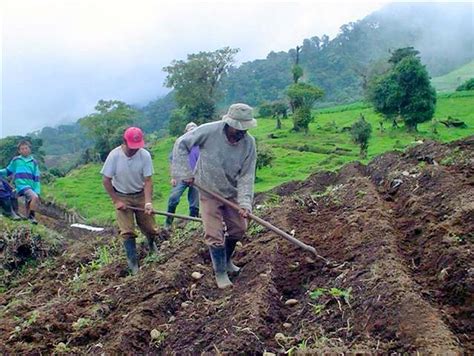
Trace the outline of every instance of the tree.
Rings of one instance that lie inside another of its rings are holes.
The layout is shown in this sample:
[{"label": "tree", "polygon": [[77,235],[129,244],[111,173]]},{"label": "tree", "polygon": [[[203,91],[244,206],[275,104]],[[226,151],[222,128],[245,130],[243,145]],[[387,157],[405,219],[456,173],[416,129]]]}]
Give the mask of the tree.
[{"label": "tree", "polygon": [[272,166],[272,163],[275,158],[275,156],[273,152],[268,146],[262,145],[258,145],[257,150],[256,169],[258,170],[266,166]]},{"label": "tree", "polygon": [[262,180],[257,176],[257,171],[267,166],[271,167],[272,163],[275,158],[275,156],[273,152],[270,147],[265,145],[259,144],[258,140],[256,141],[257,159],[256,157],[255,177],[255,181],[257,182]]},{"label": "tree", "polygon": [[288,115],[288,107],[286,103],[281,101],[278,101],[274,102],[272,107],[273,111],[273,118],[276,118],[277,122],[277,127],[276,125],[277,130],[282,128],[281,119],[286,119]]},{"label": "tree", "polygon": [[360,146],[360,158],[366,158],[367,156],[368,143],[372,132],[372,127],[370,123],[366,121],[363,115],[360,115],[359,119],[351,126],[351,132],[352,140]]},{"label": "tree", "polygon": [[29,137],[41,139],[43,142],[42,148],[46,155],[60,155],[79,152],[87,148],[92,146],[92,141],[85,137],[86,130],[76,122],[74,123],[60,125],[56,127],[49,127],[47,126],[38,131],[28,134]]},{"label": "tree", "polygon": [[407,126],[408,130],[413,131],[417,131],[417,124],[431,120],[435,112],[436,98],[436,91],[430,82],[430,78],[426,69],[421,63],[419,59],[415,57],[406,57],[399,62],[394,69],[394,73],[401,90],[400,114]]},{"label": "tree", "polygon": [[388,61],[393,64],[391,69],[385,74],[376,78],[369,84],[367,96],[369,100],[373,104],[376,111],[396,124],[397,117],[401,117],[409,131],[416,131],[418,123],[429,121],[433,117],[436,101],[436,92],[430,82],[430,78],[426,69],[417,56],[417,52],[411,47],[396,50]]},{"label": "tree", "polygon": [[261,117],[271,117],[273,114],[273,107],[272,103],[268,102],[263,102],[265,103],[261,104],[258,110],[260,118]]},{"label": "tree", "polygon": [[367,65],[355,62],[352,67],[352,70],[360,77],[361,81],[361,88],[365,94],[366,93],[369,85],[375,78],[383,75],[389,71],[391,66],[385,58],[374,61]]},{"label": "tree", "polygon": [[396,65],[402,60],[407,57],[417,57],[421,53],[413,48],[415,47],[406,47],[404,48],[399,48],[392,52],[392,54],[388,62],[394,65]]},{"label": "tree", "polygon": [[137,111],[125,103],[120,101],[114,100],[106,101],[100,99],[95,108],[96,112],[78,120],[81,126],[87,128],[87,133],[94,141],[94,147],[103,162],[111,150],[122,142],[122,135],[127,126],[131,125],[135,116],[137,115]]},{"label": "tree", "polygon": [[[289,98],[290,104],[293,114],[293,130],[296,131],[304,130],[307,134],[309,127],[309,123],[313,121],[313,117],[311,114],[311,110],[315,101],[323,96],[323,91],[320,89],[310,84],[304,83],[298,83],[298,81],[303,75],[303,70],[299,63],[299,54],[302,48],[297,45],[295,55],[295,64],[292,69],[293,79],[294,83],[287,87],[287,95]],[[281,123],[279,121],[277,124],[281,127]]]},{"label": "tree", "polygon": [[371,102],[374,107],[375,111],[383,115],[387,120],[392,121],[392,126],[397,127],[397,117],[400,113],[399,104],[401,101],[401,95],[398,84],[395,77],[389,73],[378,77],[374,77],[370,84],[368,85],[367,94],[368,101]]},{"label": "tree", "polygon": [[292,69],[293,80],[295,84],[299,82],[298,81],[303,75],[303,68],[299,65],[294,65]]},{"label": "tree", "polygon": [[299,63],[300,59],[300,52],[302,48],[303,47],[297,46],[296,45],[295,58],[295,63],[292,69],[293,83],[296,84],[298,83],[299,79],[303,76],[304,72],[302,67],[301,67]]},{"label": "tree", "polygon": [[324,93],[321,89],[306,83],[297,83],[289,86],[287,90],[287,94],[289,98],[290,104],[293,114],[294,131],[299,131],[304,130],[306,134],[308,131],[309,124],[313,119],[311,111],[315,101],[322,97]]},{"label": "tree", "polygon": [[133,124],[133,125],[141,128],[145,133],[150,133],[168,128],[170,115],[173,110],[176,109],[176,104],[173,90],[166,95],[150,102],[145,106],[141,108],[138,108],[139,114]]},{"label": "tree", "polygon": [[179,60],[174,60],[171,65],[163,68],[168,74],[165,81],[166,86],[174,89],[176,103],[180,109],[185,110],[186,120],[195,122],[199,124],[211,121],[215,118],[216,104],[220,96],[219,85],[231,67],[235,55],[240,50],[227,47],[211,52],[200,52],[196,54],[191,54],[187,56],[187,61]]},{"label": "tree", "polygon": [[288,112],[288,107],[286,103],[282,101],[277,101],[268,103],[268,102],[262,104],[259,108],[259,115],[263,117],[271,117],[277,119],[277,124],[276,128],[279,129],[282,127],[281,120],[287,118]]},{"label": "tree", "polygon": [[170,135],[175,136],[179,136],[183,134],[185,129],[186,124],[186,111],[183,109],[176,109],[171,112],[169,122],[169,129]]}]

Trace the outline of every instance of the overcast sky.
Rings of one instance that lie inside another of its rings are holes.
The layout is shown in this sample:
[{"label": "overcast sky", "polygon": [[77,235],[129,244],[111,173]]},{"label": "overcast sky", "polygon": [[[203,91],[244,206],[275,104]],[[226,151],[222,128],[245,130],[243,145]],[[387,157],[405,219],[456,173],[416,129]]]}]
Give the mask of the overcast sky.
[{"label": "overcast sky", "polygon": [[2,30],[1,43],[2,52],[1,65],[1,114],[0,137],[16,134],[25,134],[49,125],[72,122],[92,111],[98,99],[117,99],[132,104],[144,104],[168,91],[163,86],[164,74],[161,69],[175,59],[184,59],[188,53],[216,50],[225,46],[241,48],[237,58],[238,63],[265,57],[271,51],[287,50],[301,43],[304,38],[326,34],[333,38],[344,23],[361,19],[389,2],[387,1],[292,2],[262,1],[241,2],[219,1],[201,3],[195,2],[163,2],[143,0],[128,1],[110,0],[3,0],[1,11]]}]

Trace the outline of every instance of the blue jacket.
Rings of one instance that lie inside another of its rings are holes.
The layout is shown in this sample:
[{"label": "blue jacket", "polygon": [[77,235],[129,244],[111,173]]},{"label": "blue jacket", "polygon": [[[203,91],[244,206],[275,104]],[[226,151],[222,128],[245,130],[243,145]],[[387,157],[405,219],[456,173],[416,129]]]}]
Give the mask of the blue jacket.
[{"label": "blue jacket", "polygon": [[11,186],[8,183],[8,182],[1,178],[0,179],[0,199],[7,200],[5,199],[9,199],[12,197],[13,193]]}]

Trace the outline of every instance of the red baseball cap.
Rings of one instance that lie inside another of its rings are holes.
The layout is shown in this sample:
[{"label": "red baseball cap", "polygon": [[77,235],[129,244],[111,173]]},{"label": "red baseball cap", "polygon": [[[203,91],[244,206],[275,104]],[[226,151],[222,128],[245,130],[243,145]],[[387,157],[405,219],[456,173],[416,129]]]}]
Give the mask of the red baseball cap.
[{"label": "red baseball cap", "polygon": [[130,149],[136,149],[143,148],[145,144],[144,142],[143,133],[141,129],[136,127],[130,127],[125,130],[123,137],[127,145]]}]

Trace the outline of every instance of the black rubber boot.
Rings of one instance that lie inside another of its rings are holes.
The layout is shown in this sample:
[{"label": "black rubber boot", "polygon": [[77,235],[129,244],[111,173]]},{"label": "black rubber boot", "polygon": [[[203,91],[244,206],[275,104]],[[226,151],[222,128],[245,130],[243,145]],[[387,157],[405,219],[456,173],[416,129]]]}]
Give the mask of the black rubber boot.
[{"label": "black rubber boot", "polygon": [[188,210],[190,211],[189,214],[192,217],[199,217],[199,208],[196,208],[192,207]]},{"label": "black rubber boot", "polygon": [[128,266],[132,275],[136,275],[138,273],[139,269],[137,256],[136,247],[136,242],[135,238],[129,238],[123,241],[123,243],[127,258]]},{"label": "black rubber boot", "polygon": [[14,211],[18,216],[19,214],[18,215],[19,208],[18,199],[15,197],[11,198],[10,200],[13,212]]},{"label": "black rubber boot", "polygon": [[[173,218],[168,216],[165,221],[165,226],[164,224],[165,229],[170,229],[172,225],[174,219]],[[176,207],[170,206],[168,206],[168,210],[166,211],[169,213],[173,213],[173,215],[176,211]]]},{"label": "black rubber boot", "polygon": [[11,205],[11,202],[9,198],[5,199],[1,199],[0,201],[0,205],[2,212],[3,215],[9,218],[13,219],[13,209]]},{"label": "black rubber boot", "polygon": [[155,240],[156,237],[154,236],[150,236],[152,237],[147,237],[148,246],[149,250],[149,255],[156,254],[160,251],[159,250]]},{"label": "black rubber boot", "polygon": [[232,282],[229,280],[226,268],[226,256],[225,247],[218,247],[210,246],[209,248],[213,266],[215,273],[215,278],[219,289],[224,289],[232,286]]},{"label": "black rubber boot", "polygon": [[20,220],[24,218],[17,212],[19,211],[18,200],[17,198],[11,198],[10,200],[11,206],[11,210],[12,214],[11,219],[16,220]]},{"label": "black rubber boot", "polygon": [[11,212],[10,219],[15,220],[13,221],[17,221],[22,220],[22,217],[16,213],[14,209],[12,209]]},{"label": "black rubber boot", "polygon": [[32,224],[37,225],[38,223],[38,222],[35,217],[35,211],[31,210],[30,211],[28,218],[28,219]]},{"label": "black rubber boot", "polygon": [[227,271],[233,273],[237,273],[240,271],[240,267],[236,266],[233,262],[232,260],[232,256],[236,246],[238,240],[234,239],[226,238],[225,242],[226,260],[227,261],[226,266]]}]

